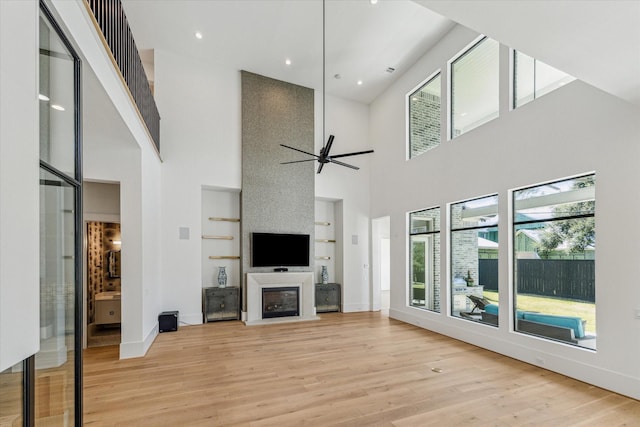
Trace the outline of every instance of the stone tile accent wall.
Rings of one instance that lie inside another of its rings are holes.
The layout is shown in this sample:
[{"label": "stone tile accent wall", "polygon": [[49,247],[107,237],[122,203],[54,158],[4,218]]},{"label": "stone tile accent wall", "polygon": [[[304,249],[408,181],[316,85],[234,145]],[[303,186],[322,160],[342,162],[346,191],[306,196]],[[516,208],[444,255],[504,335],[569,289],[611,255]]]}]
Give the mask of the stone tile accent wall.
[{"label": "stone tile accent wall", "polygon": [[[242,275],[251,272],[270,272],[273,268],[251,268],[251,257],[250,238],[252,232],[269,232],[310,234],[310,241],[314,243],[315,201],[315,168],[318,163],[313,161],[284,165],[280,162],[307,159],[311,157],[280,146],[286,144],[308,152],[314,153],[314,90],[304,87],[242,71],[242,153],[241,238]],[[290,268],[290,271],[312,271],[314,259],[314,245],[310,244],[310,267]],[[246,303],[242,306],[246,312]]]},{"label": "stone tile accent wall", "polygon": [[120,245],[113,245],[113,240],[120,240],[120,224],[116,223],[94,222],[87,222],[87,296],[88,324],[94,323],[95,317],[95,294],[106,291],[121,291],[121,278],[110,278],[108,272],[108,250],[120,250]]}]

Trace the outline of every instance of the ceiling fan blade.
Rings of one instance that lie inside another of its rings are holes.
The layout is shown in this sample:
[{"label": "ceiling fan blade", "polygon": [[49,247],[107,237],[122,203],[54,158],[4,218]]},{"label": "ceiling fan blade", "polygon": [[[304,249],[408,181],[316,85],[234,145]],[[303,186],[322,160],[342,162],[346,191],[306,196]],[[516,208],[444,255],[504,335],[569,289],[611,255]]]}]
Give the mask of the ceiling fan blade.
[{"label": "ceiling fan blade", "polygon": [[330,158],[330,162],[339,165],[351,168],[357,170],[359,170],[359,167],[358,167],[345,163],[331,159]]},{"label": "ceiling fan blade", "polygon": [[324,157],[328,156],[329,153],[333,143],[334,137],[334,135],[330,135],[326,144],[321,151],[321,156],[325,156]]},{"label": "ceiling fan blade", "polygon": [[342,154],[336,155],[332,155],[331,158],[337,158],[351,156],[365,154],[372,153],[375,151],[373,150],[368,150],[364,151],[356,152]]},{"label": "ceiling fan blade", "polygon": [[279,164],[288,164],[304,162],[314,161],[318,160],[314,158],[312,159],[299,160],[295,161],[282,162]]},{"label": "ceiling fan blade", "polygon": [[305,154],[313,156],[316,158],[319,158],[319,156],[315,154],[304,151],[284,144],[279,144],[282,146],[286,148],[288,148]]},{"label": "ceiling fan blade", "polygon": [[317,174],[320,174],[323,168],[324,164],[325,163],[320,162],[319,165],[317,172]]}]

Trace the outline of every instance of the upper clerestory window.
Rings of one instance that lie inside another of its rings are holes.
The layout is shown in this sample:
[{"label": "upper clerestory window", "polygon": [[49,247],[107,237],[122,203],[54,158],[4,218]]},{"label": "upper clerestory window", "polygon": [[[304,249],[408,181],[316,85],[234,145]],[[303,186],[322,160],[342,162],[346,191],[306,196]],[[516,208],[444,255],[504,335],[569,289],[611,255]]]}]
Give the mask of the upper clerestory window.
[{"label": "upper clerestory window", "polygon": [[450,66],[451,82],[451,139],[469,131],[499,116],[499,43],[492,39],[485,37],[452,61]]},{"label": "upper clerestory window", "polygon": [[438,73],[408,95],[408,112],[409,116],[408,123],[409,157],[413,158],[439,145],[441,138],[441,80],[440,73]]},{"label": "upper clerestory window", "polygon": [[568,83],[572,82],[575,78],[542,62],[520,52],[514,50],[513,57],[514,70],[513,89],[513,108],[517,108]]}]

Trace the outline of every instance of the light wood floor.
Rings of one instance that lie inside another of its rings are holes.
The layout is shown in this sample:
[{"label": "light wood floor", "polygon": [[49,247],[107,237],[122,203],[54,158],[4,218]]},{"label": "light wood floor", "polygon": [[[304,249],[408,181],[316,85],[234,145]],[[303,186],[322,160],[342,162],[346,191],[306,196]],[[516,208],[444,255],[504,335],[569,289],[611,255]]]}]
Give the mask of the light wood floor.
[{"label": "light wood floor", "polygon": [[320,321],[248,327],[237,321],[182,327],[178,331],[159,335],[145,358],[118,361],[117,346],[86,349],[84,360],[84,423],[95,426],[236,426],[431,426],[640,426],[640,402],[389,318],[379,313],[345,313],[323,314]]}]

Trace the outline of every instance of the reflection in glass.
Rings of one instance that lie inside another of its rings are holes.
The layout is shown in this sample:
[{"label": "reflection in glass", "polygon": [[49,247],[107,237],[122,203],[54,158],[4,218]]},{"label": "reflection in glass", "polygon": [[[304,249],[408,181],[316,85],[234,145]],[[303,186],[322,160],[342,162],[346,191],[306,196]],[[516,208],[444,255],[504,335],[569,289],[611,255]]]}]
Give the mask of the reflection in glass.
[{"label": "reflection in glass", "polygon": [[74,364],[75,326],[74,322],[75,310],[75,209],[75,188],[46,170],[41,169],[40,178],[40,350],[36,355],[36,420],[47,421],[64,420],[73,425],[74,411],[74,393],[75,381]]},{"label": "reflection in glass", "polygon": [[451,135],[452,139],[497,117],[499,113],[499,43],[489,38],[484,38],[451,64]]},{"label": "reflection in glass", "polygon": [[23,363],[21,362],[0,373],[0,425],[14,426],[19,426],[23,425],[23,369]]},{"label": "reflection in glass", "polygon": [[440,313],[440,207],[410,213],[410,306],[426,309]]},{"label": "reflection in glass", "polygon": [[441,138],[441,112],[441,82],[440,73],[435,76],[414,92],[410,94],[408,99],[409,105],[409,125],[410,157],[413,158],[439,145]]},{"label": "reflection in glass", "polygon": [[485,197],[452,204],[450,208],[451,222],[451,316],[498,325],[497,310],[495,317],[485,309],[488,304],[497,308],[498,299],[498,195]]},{"label": "reflection in glass", "polygon": [[75,177],[75,145],[74,82],[74,60],[51,25],[45,17],[41,14],[39,35],[40,39],[39,70],[40,128],[40,159],[71,177]]},{"label": "reflection in glass", "polygon": [[596,349],[595,253],[595,175],[590,175],[541,185],[514,191],[514,287],[516,330],[592,349]]}]

